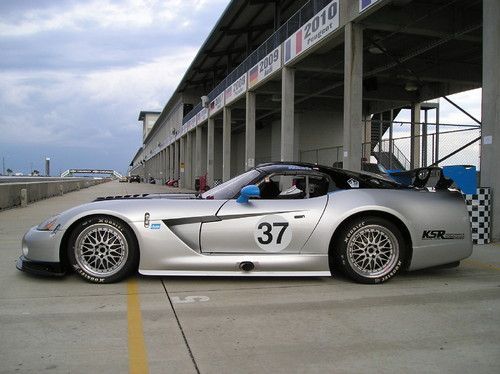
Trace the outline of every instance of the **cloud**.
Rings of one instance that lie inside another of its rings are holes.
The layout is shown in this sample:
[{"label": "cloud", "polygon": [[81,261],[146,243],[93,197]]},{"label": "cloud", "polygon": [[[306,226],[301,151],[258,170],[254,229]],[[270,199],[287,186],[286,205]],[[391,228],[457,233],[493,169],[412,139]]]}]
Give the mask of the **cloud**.
[{"label": "cloud", "polygon": [[[42,74],[45,78],[39,79],[40,73],[0,73],[1,86],[0,99],[2,106],[13,114],[5,114],[0,117],[0,130],[5,138],[17,143],[41,142],[56,145],[82,143],[82,135],[87,135],[90,146],[100,146],[114,134],[123,130],[123,126],[130,129],[137,126],[136,118],[139,111],[145,109],[161,110],[180,80],[196,52],[196,48],[184,48],[175,55],[162,56],[148,63],[126,68],[96,71],[80,74],[47,71]],[[98,125],[84,122],[98,113],[107,115],[93,120],[99,121]],[[85,134],[85,128],[93,128],[92,132]],[[71,136],[71,132],[79,134],[77,139]],[[123,122],[119,124],[112,120],[113,117]],[[33,102],[37,106],[38,112],[34,111]],[[24,134],[32,134],[28,138]],[[50,108],[46,113],[44,108]]]},{"label": "cloud", "polygon": [[53,5],[42,8],[29,9],[19,17],[12,17],[0,21],[0,34],[4,36],[25,36],[54,30],[77,31],[83,31],[90,28],[109,29],[139,29],[149,27],[168,28],[174,33],[179,33],[179,29],[191,25],[197,14],[211,7],[215,8],[228,1],[180,0],[130,0],[118,2],[107,0],[92,1],[75,3],[68,7],[60,9],[60,7]]}]

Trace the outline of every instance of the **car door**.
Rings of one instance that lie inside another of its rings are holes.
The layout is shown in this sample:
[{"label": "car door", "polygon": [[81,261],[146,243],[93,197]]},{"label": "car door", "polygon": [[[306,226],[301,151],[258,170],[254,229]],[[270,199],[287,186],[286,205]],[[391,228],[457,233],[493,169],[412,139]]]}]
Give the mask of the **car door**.
[{"label": "car door", "polygon": [[269,199],[253,199],[246,203],[241,204],[234,200],[228,200],[221,208],[217,214],[218,221],[203,223],[201,230],[201,243],[202,253],[299,253],[321,218],[327,203],[328,197],[326,193],[321,196],[312,198],[287,198],[288,187],[281,186],[282,193]]}]

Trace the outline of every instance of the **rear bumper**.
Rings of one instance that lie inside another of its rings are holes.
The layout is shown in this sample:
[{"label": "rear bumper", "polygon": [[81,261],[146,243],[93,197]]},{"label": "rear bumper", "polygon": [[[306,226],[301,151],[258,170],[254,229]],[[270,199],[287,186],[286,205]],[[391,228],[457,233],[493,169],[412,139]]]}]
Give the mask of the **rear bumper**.
[{"label": "rear bumper", "polygon": [[49,276],[65,276],[66,272],[63,265],[59,262],[46,262],[29,260],[25,256],[21,256],[17,261],[16,266],[17,269],[28,273],[36,275]]}]

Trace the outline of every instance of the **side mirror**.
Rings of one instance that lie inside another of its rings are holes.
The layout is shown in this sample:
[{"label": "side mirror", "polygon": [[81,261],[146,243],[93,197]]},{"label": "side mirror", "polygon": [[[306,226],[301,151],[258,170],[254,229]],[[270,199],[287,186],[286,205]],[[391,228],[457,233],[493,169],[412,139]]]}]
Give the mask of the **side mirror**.
[{"label": "side mirror", "polygon": [[244,204],[248,203],[250,197],[260,197],[260,189],[255,185],[248,185],[244,187],[240,190],[240,195],[237,200],[237,203]]}]

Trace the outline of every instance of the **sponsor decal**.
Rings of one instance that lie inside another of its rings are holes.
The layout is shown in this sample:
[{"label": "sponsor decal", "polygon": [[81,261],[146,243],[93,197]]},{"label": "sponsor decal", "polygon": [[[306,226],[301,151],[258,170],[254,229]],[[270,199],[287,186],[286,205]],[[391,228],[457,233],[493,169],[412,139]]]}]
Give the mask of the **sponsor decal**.
[{"label": "sponsor decal", "polygon": [[446,233],[446,230],[424,230],[422,236],[422,240],[462,240],[466,237],[464,233]]},{"label": "sponsor decal", "polygon": [[232,102],[234,101],[246,92],[247,86],[247,75],[246,73],[239,78],[225,90],[225,104],[227,105]]},{"label": "sponsor decal", "polygon": [[359,181],[353,178],[350,178],[347,182],[351,188],[359,188]]},{"label": "sponsor decal", "polygon": [[365,10],[370,7],[379,0],[359,0],[359,13],[363,12]]},{"label": "sponsor decal", "polygon": [[256,65],[249,70],[249,78],[248,87],[251,88],[255,87],[257,84],[262,82],[274,73],[280,69],[282,65],[281,52],[281,45],[271,52],[264,58],[257,63]]},{"label": "sponsor decal", "polygon": [[270,216],[266,216],[260,219],[257,223],[254,232],[254,239],[259,247],[268,252],[279,252],[287,248],[292,239],[292,230],[288,222],[284,217],[277,215],[272,215]]},{"label": "sponsor decal", "polygon": [[339,27],[339,0],[335,0],[330,3],[313,17],[291,36],[285,41],[284,52],[284,63],[286,64],[290,62],[300,55],[305,51],[315,45]]},{"label": "sponsor decal", "polygon": [[150,227],[151,230],[157,230],[161,228],[161,224],[159,223],[153,223],[155,224],[151,224]]},{"label": "sponsor decal", "polygon": [[209,106],[209,116],[211,116],[215,114],[221,110],[223,108],[224,104],[224,92],[223,92],[220,94],[212,101],[211,102]]}]

